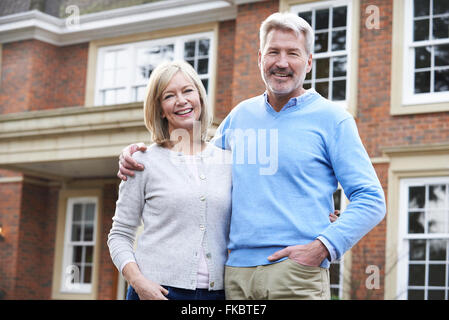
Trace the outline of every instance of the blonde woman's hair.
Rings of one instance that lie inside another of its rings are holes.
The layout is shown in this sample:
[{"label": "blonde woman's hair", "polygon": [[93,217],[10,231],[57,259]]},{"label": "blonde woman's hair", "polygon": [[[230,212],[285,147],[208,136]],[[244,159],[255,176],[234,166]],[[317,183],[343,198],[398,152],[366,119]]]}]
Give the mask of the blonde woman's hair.
[{"label": "blonde woman's hair", "polygon": [[312,28],[307,21],[295,14],[290,12],[284,13],[277,12],[271,15],[262,22],[259,33],[260,41],[260,51],[263,52],[266,42],[267,36],[270,31],[274,29],[287,30],[293,31],[297,36],[302,32],[305,38],[305,49],[307,54],[313,53],[314,39],[314,32]]},{"label": "blonde woman's hair", "polygon": [[196,72],[190,64],[184,61],[178,60],[177,61],[165,62],[157,66],[152,72],[146,89],[146,93],[144,101],[144,121],[147,128],[150,132],[152,136],[152,140],[156,143],[160,145],[170,142],[170,134],[168,128],[168,123],[167,119],[162,117],[162,113],[161,98],[162,94],[175,74],[181,72],[188,79],[192,81],[198,91],[201,104],[201,112],[199,120],[201,125],[201,139],[205,142],[207,135],[207,130],[211,122],[211,119],[206,91],[203,84],[199,78]]}]

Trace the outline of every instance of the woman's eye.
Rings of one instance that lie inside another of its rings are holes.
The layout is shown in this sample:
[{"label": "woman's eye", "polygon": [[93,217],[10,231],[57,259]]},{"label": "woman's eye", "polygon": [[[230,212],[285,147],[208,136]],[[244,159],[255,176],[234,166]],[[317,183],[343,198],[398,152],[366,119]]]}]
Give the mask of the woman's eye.
[{"label": "woman's eye", "polygon": [[163,96],[163,100],[167,100],[173,97],[173,95],[169,94],[171,95],[167,95]]}]

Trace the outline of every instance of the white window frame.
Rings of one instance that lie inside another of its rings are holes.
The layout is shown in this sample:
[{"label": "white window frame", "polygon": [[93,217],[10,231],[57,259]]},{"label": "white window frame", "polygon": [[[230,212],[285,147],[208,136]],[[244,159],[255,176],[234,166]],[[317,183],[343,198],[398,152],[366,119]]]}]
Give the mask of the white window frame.
[{"label": "white window frame", "polygon": [[[351,74],[352,58],[351,54],[352,38],[352,30],[353,26],[352,15],[353,5],[351,0],[338,0],[334,1],[320,1],[311,3],[292,5],[290,11],[296,14],[299,12],[326,9],[332,7],[346,6],[347,8],[346,42],[346,49],[344,50],[321,53],[312,53],[313,63],[315,66],[316,59],[337,57],[346,55],[347,59],[346,64],[346,85],[345,100],[333,101],[348,110],[349,106],[351,81]],[[313,66],[311,77],[313,87],[314,87],[316,70]],[[331,43],[332,37],[328,37],[328,48],[331,48]],[[332,25],[330,20],[329,23],[329,34],[332,34]],[[329,74],[332,74],[333,65],[330,62],[329,69]],[[332,92],[332,81],[330,81],[329,92]],[[331,14],[328,18],[331,19]],[[313,24],[312,27],[315,31]]]},{"label": "white window frame", "polygon": [[[397,288],[396,297],[401,300],[407,299],[408,292],[409,248],[409,240],[421,239],[425,240],[440,239],[449,239],[449,229],[447,233],[426,233],[408,234],[408,220],[409,216],[408,211],[408,201],[409,187],[414,186],[423,186],[431,184],[449,184],[449,177],[424,177],[422,178],[405,178],[400,180],[400,192],[399,215],[398,247],[397,262]],[[427,291],[429,288],[425,282],[424,288],[425,292],[425,300],[427,297]],[[447,273],[446,275],[446,299],[449,298],[447,295],[448,284]],[[446,252],[446,265],[448,264],[449,252]],[[426,279],[428,279],[428,272],[426,271]],[[448,188],[446,188],[446,193],[449,192]],[[428,260],[426,258],[426,269]],[[427,225],[427,220],[424,224]]]},{"label": "white window frame", "polygon": [[[60,293],[77,293],[81,294],[92,293],[93,287],[95,262],[96,243],[98,220],[98,197],[75,197],[73,198],[68,198],[67,202],[65,226],[64,238],[63,257],[61,275],[61,280]],[[78,283],[72,286],[67,286],[68,277],[72,278],[72,262],[73,246],[71,243],[71,238],[73,214],[73,208],[75,204],[95,204],[93,234],[92,241],[76,242],[77,245],[93,245],[92,262],[92,280],[90,284]]]},{"label": "white window frame", "polygon": [[[421,47],[445,44],[449,44],[449,38],[434,40],[430,39],[425,41],[413,42],[413,16],[414,4],[413,0],[405,0],[404,11],[404,33],[403,44],[404,48],[403,71],[403,87],[402,104],[406,107],[407,105],[411,105],[446,102],[449,101],[449,91],[445,92],[435,92],[414,94],[415,68],[415,47]],[[431,88],[433,88],[433,54],[431,60]],[[432,11],[432,1],[430,5]],[[428,13],[432,17],[432,12]]]},{"label": "white window frame", "polygon": [[122,50],[127,50],[128,52],[129,59],[126,67],[128,71],[125,86],[126,94],[128,98],[125,103],[142,102],[134,100],[134,91],[133,89],[137,83],[134,72],[137,65],[137,50],[142,47],[147,46],[152,46],[174,44],[174,60],[184,60],[184,43],[190,41],[207,38],[209,41],[208,68],[208,73],[206,74],[199,75],[199,79],[208,79],[208,98],[211,99],[213,89],[213,84],[212,77],[214,73],[215,63],[214,59],[215,57],[215,36],[213,31],[209,31],[179,36],[169,37],[143,41],[100,47],[98,50],[96,75],[95,86],[95,91],[94,106],[103,106],[102,91],[103,76],[103,69],[105,54],[107,51]]}]

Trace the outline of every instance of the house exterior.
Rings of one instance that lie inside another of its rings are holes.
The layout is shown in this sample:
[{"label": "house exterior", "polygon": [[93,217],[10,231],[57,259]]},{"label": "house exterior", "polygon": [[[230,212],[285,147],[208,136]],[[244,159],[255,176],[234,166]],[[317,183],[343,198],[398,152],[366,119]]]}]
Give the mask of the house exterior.
[{"label": "house exterior", "polygon": [[[387,201],[387,217],[331,268],[332,295],[341,299],[449,299],[449,3],[443,0],[227,0],[167,0],[153,1],[135,0],[75,1],[4,0],[0,5],[0,299],[123,299],[126,285],[112,263],[106,242],[118,194],[118,156],[123,147],[133,142],[152,143],[143,122],[142,104],[143,89],[154,65],[166,59],[185,59],[195,67],[207,89],[214,116],[214,129],[237,103],[264,91],[257,63],[258,31],[261,21],[275,11],[291,11],[308,20],[316,32],[313,69],[306,79],[305,87],[313,87],[324,96],[337,102],[355,117],[360,135],[384,189]],[[347,203],[343,190],[334,194],[335,206],[343,211]]]}]

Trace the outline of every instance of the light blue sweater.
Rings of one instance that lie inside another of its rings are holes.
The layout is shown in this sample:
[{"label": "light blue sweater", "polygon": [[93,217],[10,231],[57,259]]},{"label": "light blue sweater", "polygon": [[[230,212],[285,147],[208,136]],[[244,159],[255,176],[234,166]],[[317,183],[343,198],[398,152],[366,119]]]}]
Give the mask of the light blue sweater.
[{"label": "light blue sweater", "polygon": [[[233,182],[232,197],[232,211],[229,247],[231,251],[226,265],[242,267],[270,264],[266,257],[287,246],[309,243],[319,237],[338,259],[384,218],[386,212],[384,194],[374,169],[360,139],[353,117],[340,106],[324,98],[312,89],[306,93],[289,101],[280,112],[276,112],[267,101],[266,94],[243,101],[231,111],[219,127],[213,140],[216,145],[233,151],[232,178]],[[350,203],[336,223],[330,223],[329,214],[334,211],[333,196],[339,181]],[[330,262],[326,258],[320,266],[329,267]]]}]

